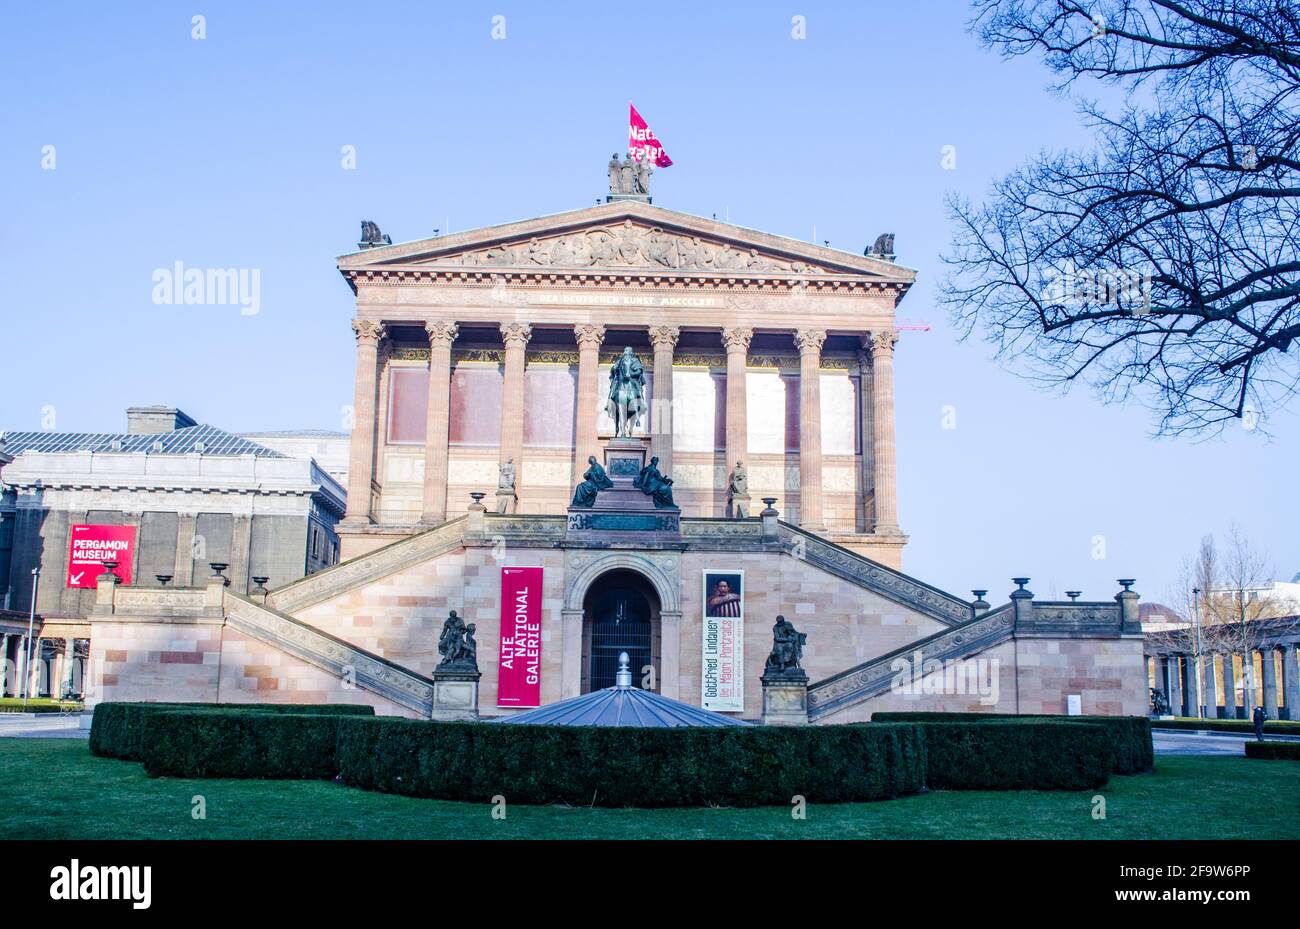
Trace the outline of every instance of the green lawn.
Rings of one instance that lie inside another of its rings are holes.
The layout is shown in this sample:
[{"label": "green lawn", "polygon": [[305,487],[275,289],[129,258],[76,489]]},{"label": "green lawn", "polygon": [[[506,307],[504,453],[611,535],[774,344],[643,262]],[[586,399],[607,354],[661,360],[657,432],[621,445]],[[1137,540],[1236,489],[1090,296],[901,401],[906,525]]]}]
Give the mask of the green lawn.
[{"label": "green lawn", "polygon": [[[1114,778],[1105,791],[1107,819],[1092,819],[1092,793],[1014,792],[941,792],[878,803],[810,806],[806,821],[794,821],[785,808],[636,810],[509,806],[506,820],[493,820],[488,805],[413,799],[367,792],[325,782],[149,779],[138,763],[95,758],[81,740],[0,738],[0,840],[20,838],[994,838],[1300,838],[1300,764],[1217,757],[1158,757],[1155,774]],[[206,799],[207,819],[193,820],[190,807],[195,794]]]}]

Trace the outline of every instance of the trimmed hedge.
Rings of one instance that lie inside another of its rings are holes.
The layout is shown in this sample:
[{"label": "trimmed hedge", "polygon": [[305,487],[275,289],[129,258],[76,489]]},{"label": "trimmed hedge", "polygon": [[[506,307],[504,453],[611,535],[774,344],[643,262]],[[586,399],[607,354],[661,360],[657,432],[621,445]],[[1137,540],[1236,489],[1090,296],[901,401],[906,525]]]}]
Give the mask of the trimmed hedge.
[{"label": "trimmed hedge", "polygon": [[146,773],[152,777],[296,779],[332,779],[338,771],[335,758],[339,721],[356,715],[220,712],[180,710],[149,714],[143,730],[142,754]]},{"label": "trimmed hedge", "polygon": [[332,715],[353,715],[374,716],[374,709],[371,705],[348,704],[246,704],[107,702],[95,706],[89,741],[90,752],[97,755],[135,761],[143,761],[141,750],[145,722],[154,714],[181,710],[213,712],[241,712],[267,714]]},{"label": "trimmed hedge", "polygon": [[925,739],[927,759],[927,787],[936,790],[1078,790],[1104,787],[1116,766],[1113,737],[1101,727],[1094,725],[1007,719],[1003,720],[935,722],[918,723]]},{"label": "trimmed hedge", "polygon": [[1074,724],[1090,724],[1104,728],[1111,738],[1114,763],[1111,773],[1126,775],[1148,772],[1153,769],[1154,757],[1150,720],[1145,717],[1125,716],[1014,715],[1010,714],[909,711],[908,712],[879,712],[872,715],[872,722],[983,722],[995,720],[1039,721]]},{"label": "trimmed hedge", "polygon": [[[1252,720],[1226,719],[1199,719],[1183,717],[1168,719],[1153,719],[1151,725],[1157,729],[1196,730],[1229,732],[1254,735],[1254,725]],[[1264,725],[1265,734],[1286,735],[1300,735],[1300,721],[1280,720],[1267,720]]]},{"label": "trimmed hedge", "polygon": [[1245,756],[1249,758],[1276,760],[1289,760],[1300,761],[1300,742],[1280,741],[1247,741],[1245,745]]},{"label": "trimmed hedge", "polygon": [[885,799],[920,791],[925,777],[925,746],[918,727],[912,725],[783,727],[667,728],[557,727],[381,719],[340,719],[337,758],[342,779],[353,786],[411,796],[479,802],[501,795],[516,803],[655,807],[721,805],[735,806],[788,805],[797,794],[812,802],[845,802]]}]

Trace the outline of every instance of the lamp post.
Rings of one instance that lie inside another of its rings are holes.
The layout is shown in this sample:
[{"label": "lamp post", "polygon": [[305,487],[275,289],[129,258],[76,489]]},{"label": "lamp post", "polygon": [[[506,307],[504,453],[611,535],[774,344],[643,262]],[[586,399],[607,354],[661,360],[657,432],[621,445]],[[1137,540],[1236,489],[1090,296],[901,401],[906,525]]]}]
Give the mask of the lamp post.
[{"label": "lamp post", "polygon": [[32,590],[29,613],[29,623],[26,652],[24,657],[23,695],[23,707],[26,711],[30,686],[30,677],[31,655],[33,639],[34,617],[37,598],[40,570],[39,566],[32,569]]},{"label": "lamp post", "polygon": [[1204,702],[1201,661],[1202,653],[1201,623],[1199,612],[1199,595],[1201,591],[1199,587],[1193,587],[1193,613],[1195,628],[1195,640],[1194,671],[1196,686],[1197,718],[1202,718]]}]

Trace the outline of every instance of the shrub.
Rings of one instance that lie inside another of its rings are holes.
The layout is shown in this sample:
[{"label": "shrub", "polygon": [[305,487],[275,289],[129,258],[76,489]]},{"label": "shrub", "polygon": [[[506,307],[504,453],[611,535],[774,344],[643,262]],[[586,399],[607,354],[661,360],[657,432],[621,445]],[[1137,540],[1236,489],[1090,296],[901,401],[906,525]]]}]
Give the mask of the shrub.
[{"label": "shrub", "polygon": [[1148,772],[1153,768],[1154,756],[1150,721],[1147,717],[1129,716],[1082,716],[923,712],[881,712],[873,714],[872,722],[945,722],[1005,720],[1046,721],[1074,724],[1085,723],[1102,727],[1110,734],[1115,761],[1112,773],[1124,775]]},{"label": "shrub", "polygon": [[[1153,728],[1160,729],[1195,730],[1230,732],[1246,734],[1254,734],[1254,725],[1252,720],[1224,719],[1201,719],[1180,717],[1169,719],[1157,719],[1152,721]],[[1300,721],[1286,720],[1267,720],[1264,725],[1265,734],[1284,735],[1300,735]]]},{"label": "shrub", "polygon": [[319,714],[259,713],[192,710],[150,713],[143,728],[142,757],[146,773],[153,777],[297,779],[331,779],[337,772],[335,757],[338,723],[347,716]]},{"label": "shrub", "polygon": [[483,802],[499,794],[516,803],[563,803],[620,807],[788,805],[796,794],[811,802],[843,802],[885,799],[919,791],[924,779],[925,749],[917,726],[865,726],[673,728],[558,727],[381,719],[339,721],[338,766],[344,781],[363,788],[421,797]]},{"label": "shrub", "polygon": [[1276,760],[1291,760],[1300,761],[1300,742],[1280,741],[1247,741],[1245,745],[1245,756],[1249,758]]},{"label": "shrub", "polygon": [[97,755],[135,761],[142,761],[141,744],[145,721],[154,714],[179,710],[218,712],[244,712],[270,714],[333,715],[374,715],[374,708],[368,705],[340,704],[240,704],[184,703],[107,702],[98,704],[94,710],[89,741],[90,752]]},{"label": "shrub", "polygon": [[926,785],[935,790],[1076,790],[1103,787],[1115,767],[1114,738],[1102,727],[1086,723],[1068,724],[1052,720],[996,719],[984,721],[919,722],[926,744]]}]

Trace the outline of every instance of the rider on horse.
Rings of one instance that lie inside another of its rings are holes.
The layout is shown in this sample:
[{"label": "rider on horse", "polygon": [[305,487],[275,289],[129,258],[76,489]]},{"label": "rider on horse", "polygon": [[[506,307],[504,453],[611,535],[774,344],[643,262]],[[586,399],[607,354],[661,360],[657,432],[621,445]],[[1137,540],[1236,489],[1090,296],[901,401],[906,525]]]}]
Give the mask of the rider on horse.
[{"label": "rider on horse", "polygon": [[647,409],[644,393],[645,384],[643,366],[630,347],[625,347],[622,353],[612,366],[609,375],[610,386],[606,412],[616,424],[615,436],[631,436],[634,428],[640,425],[641,416]]}]

